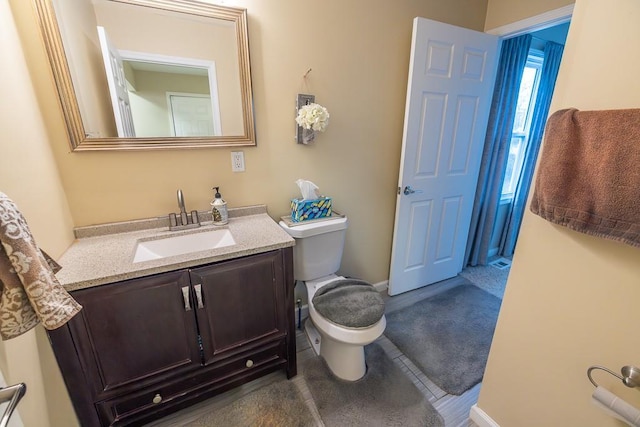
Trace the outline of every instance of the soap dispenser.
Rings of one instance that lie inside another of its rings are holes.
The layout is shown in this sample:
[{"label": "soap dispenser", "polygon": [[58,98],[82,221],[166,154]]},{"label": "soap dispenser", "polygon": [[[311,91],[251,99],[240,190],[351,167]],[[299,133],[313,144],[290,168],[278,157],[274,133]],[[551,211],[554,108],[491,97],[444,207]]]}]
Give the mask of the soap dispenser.
[{"label": "soap dispenser", "polygon": [[228,218],[227,203],[223,200],[221,195],[219,191],[219,187],[212,187],[215,191],[215,196],[214,200],[210,203],[212,207],[213,225],[224,225],[228,223]]}]

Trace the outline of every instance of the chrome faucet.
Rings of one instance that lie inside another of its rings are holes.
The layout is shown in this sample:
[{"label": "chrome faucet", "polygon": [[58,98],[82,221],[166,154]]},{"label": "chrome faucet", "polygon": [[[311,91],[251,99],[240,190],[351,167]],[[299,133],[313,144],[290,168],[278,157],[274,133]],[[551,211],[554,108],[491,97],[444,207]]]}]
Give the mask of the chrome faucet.
[{"label": "chrome faucet", "polygon": [[199,227],[200,223],[197,210],[191,211],[190,216],[186,211],[183,193],[181,189],[177,189],[177,195],[178,205],[180,210],[179,217],[179,222],[177,214],[171,213],[169,214],[170,224],[170,230],[179,230],[189,228]]},{"label": "chrome faucet", "polygon": [[188,223],[188,218],[186,210],[184,201],[184,197],[181,189],[178,189],[177,192],[178,205],[180,209],[180,217],[182,225],[187,225]]}]

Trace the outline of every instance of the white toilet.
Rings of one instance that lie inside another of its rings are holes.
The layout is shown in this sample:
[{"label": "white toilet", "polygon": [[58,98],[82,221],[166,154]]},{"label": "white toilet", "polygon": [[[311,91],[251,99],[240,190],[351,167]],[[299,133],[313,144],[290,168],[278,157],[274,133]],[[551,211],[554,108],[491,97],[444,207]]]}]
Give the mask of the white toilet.
[{"label": "white toilet", "polygon": [[[360,379],[366,372],[364,346],[371,343],[381,336],[386,326],[386,320],[384,314],[384,303],[374,287],[362,281],[349,279],[333,274],[340,268],[347,226],[347,217],[296,224],[289,226],[280,220],[280,226],[297,240],[294,249],[294,279],[305,282],[308,294],[309,319],[305,324],[305,330],[317,354],[322,355],[333,374],[342,379],[352,381]],[[344,298],[348,299],[349,310],[340,310],[340,303],[345,302]],[[326,306],[328,301],[331,310],[327,311]]]}]

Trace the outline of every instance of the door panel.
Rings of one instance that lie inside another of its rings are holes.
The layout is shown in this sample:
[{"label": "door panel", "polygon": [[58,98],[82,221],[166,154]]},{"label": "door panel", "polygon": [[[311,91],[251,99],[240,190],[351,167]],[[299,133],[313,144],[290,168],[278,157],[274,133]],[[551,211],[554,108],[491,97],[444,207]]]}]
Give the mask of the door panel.
[{"label": "door panel", "polygon": [[457,100],[452,142],[449,153],[449,160],[448,175],[469,173],[469,166],[475,147],[473,143],[474,132],[474,124],[477,119],[477,115],[478,97],[460,96]]},{"label": "door panel", "polygon": [[68,323],[73,335],[79,337],[77,341],[81,361],[98,395],[129,386],[138,387],[151,379],[159,380],[163,378],[163,374],[170,375],[199,368],[201,364],[197,343],[195,318],[192,311],[186,311],[181,288],[189,288],[189,277],[187,272],[183,271],[142,278],[73,292],[73,297],[84,307],[78,315]]},{"label": "door panel", "polygon": [[431,93],[426,93],[423,97],[420,128],[422,130],[428,129],[429,132],[420,132],[420,143],[418,147],[418,154],[416,157],[416,168],[415,177],[420,178],[433,177],[437,175],[437,170],[439,155],[441,147],[442,133],[445,126],[445,113],[447,101],[447,94]]},{"label": "door panel", "polygon": [[209,364],[242,345],[254,343],[263,343],[267,341],[282,338],[286,333],[286,311],[282,306],[286,300],[282,286],[284,282],[281,253],[278,251],[237,259],[191,270],[191,279],[194,287],[201,285],[202,293],[202,307],[196,309],[204,353],[205,364]]},{"label": "door panel", "polygon": [[455,248],[454,243],[456,239],[456,233],[459,228],[459,221],[458,221],[461,205],[462,205],[460,197],[450,197],[442,199],[442,212],[439,232],[437,240],[437,250],[434,259],[435,263],[452,260],[455,255],[454,250]]},{"label": "door panel", "polygon": [[423,201],[412,204],[411,209],[409,239],[409,249],[407,252],[407,260],[405,263],[405,269],[421,267],[425,263],[427,258],[425,241],[428,241],[428,234],[430,229],[429,225],[431,220],[432,201]]},{"label": "door panel", "polygon": [[494,82],[497,59],[498,37],[421,18],[415,18],[414,23],[402,149],[389,285],[389,294],[393,295],[452,277],[461,271]]}]

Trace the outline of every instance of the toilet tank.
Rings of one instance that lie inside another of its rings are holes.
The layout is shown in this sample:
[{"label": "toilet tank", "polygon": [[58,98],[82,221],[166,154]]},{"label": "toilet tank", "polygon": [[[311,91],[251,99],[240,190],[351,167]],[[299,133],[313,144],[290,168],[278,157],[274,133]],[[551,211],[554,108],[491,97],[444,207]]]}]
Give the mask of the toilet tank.
[{"label": "toilet tank", "polygon": [[320,278],[337,272],[340,266],[344,246],[347,224],[347,217],[317,221],[306,224],[289,226],[282,221],[278,224],[295,239],[296,243],[294,247],[294,279],[304,281]]}]

